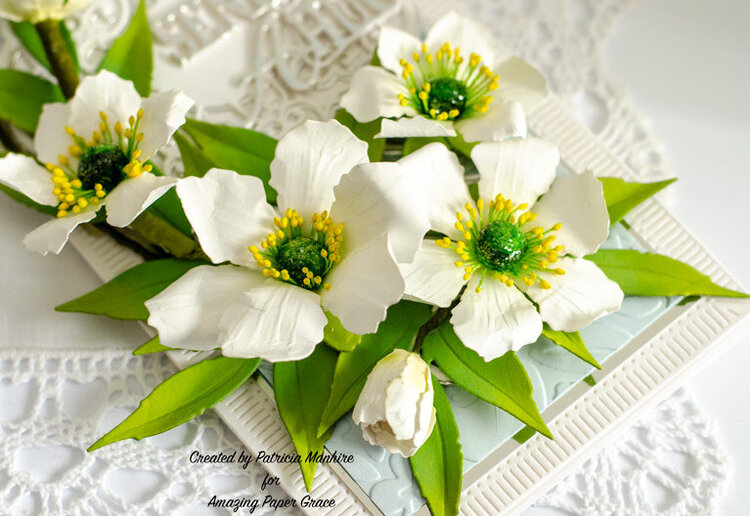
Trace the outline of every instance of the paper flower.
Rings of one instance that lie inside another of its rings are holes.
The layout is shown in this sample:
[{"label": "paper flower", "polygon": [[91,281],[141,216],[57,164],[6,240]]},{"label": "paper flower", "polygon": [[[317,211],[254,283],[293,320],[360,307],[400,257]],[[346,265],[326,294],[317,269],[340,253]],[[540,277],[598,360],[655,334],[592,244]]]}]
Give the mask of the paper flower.
[{"label": "paper flower", "polygon": [[405,457],[411,457],[429,437],[433,429],[436,419],[433,401],[434,394],[430,369],[418,354],[397,349],[378,362],[368,376],[366,382],[354,408],[352,416],[355,423],[361,426],[364,438],[371,444],[382,446],[392,453],[398,453]]},{"label": "paper flower", "polygon": [[57,217],[29,233],[23,241],[27,248],[43,254],[60,252],[74,229],[80,224],[91,221],[102,206],[107,205],[107,223],[119,227],[126,227],[175,183],[176,179],[152,174],[147,160],[166,144],[175,130],[185,122],[185,115],[194,102],[177,90],[167,91],[142,100],[130,81],[126,81],[106,70],[82,81],[73,99],[67,103],[45,104],[35,136],[35,145],[38,159],[44,166],[28,156],[10,154],[0,160],[0,182],[19,191],[38,203],[57,208]]},{"label": "paper flower", "polygon": [[560,154],[552,144],[536,139],[480,143],[472,150],[472,158],[479,172],[479,199],[474,203],[464,182],[462,167],[441,144],[432,144],[407,157],[402,165],[433,179],[426,191],[432,196],[431,227],[447,236],[437,240],[424,240],[413,262],[402,266],[408,295],[434,305],[448,307],[465,287],[458,303],[452,311],[451,321],[458,336],[466,346],[474,350],[487,361],[535,341],[540,335],[544,321],[554,330],[577,331],[604,315],[614,312],[622,305],[623,293],[593,262],[580,258],[596,251],[609,234],[609,218],[600,183],[590,172],[558,178],[556,174]]},{"label": "paper flower", "polygon": [[526,136],[525,114],[547,96],[546,82],[543,76],[526,62],[505,53],[484,27],[451,12],[440,19],[430,30],[424,42],[407,33],[391,27],[384,27],[381,32],[377,52],[382,67],[367,65],[356,72],[340,104],[360,122],[367,122],[384,116],[379,137],[455,136],[457,130],[467,141],[499,140],[509,136]]},{"label": "paper flower", "polygon": [[91,0],[0,0],[0,17],[18,22],[23,21],[28,21],[35,23],[49,19],[59,20],[64,18],[70,14],[87,6]]},{"label": "paper flower", "polygon": [[[279,141],[271,168],[270,184],[278,193],[278,209],[268,205],[260,179],[214,168],[201,178],[186,178],[178,183],[177,194],[205,252],[216,265],[227,261],[234,265],[199,266],[145,304],[150,312],[149,323],[158,330],[162,345],[203,351],[221,346],[224,356],[263,358],[270,361],[284,361],[305,358],[322,339],[327,320],[324,309],[336,316],[348,331],[358,334],[373,333],[385,316],[387,307],[402,298],[404,285],[396,260],[411,261],[428,224],[417,204],[408,202],[409,190],[399,186],[400,176],[388,173],[369,175],[356,166],[367,161],[367,145],[336,121],[320,122],[308,121],[290,131]],[[403,192],[402,198],[384,196],[383,191]]]}]

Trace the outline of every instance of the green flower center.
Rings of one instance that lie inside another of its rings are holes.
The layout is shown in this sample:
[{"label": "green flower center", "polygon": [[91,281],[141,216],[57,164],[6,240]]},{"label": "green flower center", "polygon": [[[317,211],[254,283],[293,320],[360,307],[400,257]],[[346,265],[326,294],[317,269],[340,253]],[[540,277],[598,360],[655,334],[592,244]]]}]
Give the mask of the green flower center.
[{"label": "green flower center", "polygon": [[467,98],[467,90],[464,83],[452,77],[442,77],[430,82],[430,92],[428,101],[429,111],[434,109],[437,114],[445,112],[449,113],[454,110],[458,110],[458,117],[463,113]]},{"label": "green flower center", "polygon": [[335,224],[326,211],[313,214],[311,227],[305,227],[304,220],[295,210],[287,209],[283,216],[275,217],[274,222],[277,229],[258,245],[248,247],[264,276],[277,279],[310,290],[316,290],[320,288],[331,289],[330,284],[324,282],[325,277],[334,265],[341,260],[340,251],[343,240],[343,223]]},{"label": "green flower center", "polygon": [[502,271],[520,259],[527,246],[527,238],[524,232],[516,225],[506,221],[495,221],[486,226],[480,233],[476,243],[478,257],[484,265],[497,271]]},{"label": "green flower center", "polygon": [[400,63],[403,69],[401,76],[407,89],[397,95],[401,106],[410,106],[426,117],[442,121],[479,116],[487,111],[493,98],[491,92],[499,87],[499,77],[483,64],[481,56],[472,53],[465,61],[459,48],[452,48],[447,42],[431,53],[425,43],[420,52],[414,52],[412,56],[401,58]]},{"label": "green flower center", "polygon": [[287,270],[289,275],[296,283],[301,285],[307,276],[308,272],[312,273],[313,277],[322,276],[326,273],[327,266],[326,259],[320,254],[324,247],[321,243],[309,237],[304,236],[300,236],[285,242],[280,246],[276,259],[278,267],[282,270]]},{"label": "green flower center", "polygon": [[108,192],[123,180],[123,168],[128,165],[129,160],[119,146],[111,145],[101,144],[89,147],[84,151],[79,163],[78,170],[78,178],[81,181],[83,189],[89,190],[94,189],[96,184],[100,184]]},{"label": "green flower center", "polygon": [[478,294],[485,279],[494,278],[509,287],[522,283],[528,286],[538,285],[546,289],[552,287],[546,278],[566,274],[562,268],[549,268],[549,264],[557,262],[564,249],[562,245],[552,246],[555,236],[550,233],[560,230],[562,226],[559,222],[548,229],[531,225],[538,216],[530,211],[518,214],[529,206],[525,203],[518,205],[498,194],[487,206],[480,197],[475,204],[465,203],[466,212],[457,212],[455,227],[461,234],[462,238],[455,241],[445,237],[434,241],[438,246],[455,250],[459,259],[454,263],[456,267],[464,269],[463,280],[468,281],[476,274],[480,277],[475,289]]}]

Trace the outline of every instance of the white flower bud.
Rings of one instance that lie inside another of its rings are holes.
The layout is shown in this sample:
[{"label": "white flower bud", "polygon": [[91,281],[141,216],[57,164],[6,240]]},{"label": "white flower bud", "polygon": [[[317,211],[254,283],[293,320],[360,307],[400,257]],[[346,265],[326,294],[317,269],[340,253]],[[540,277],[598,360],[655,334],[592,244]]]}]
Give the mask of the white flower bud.
[{"label": "white flower bud", "polygon": [[4,18],[14,21],[29,21],[33,23],[37,23],[49,19],[59,20],[64,18],[70,14],[87,6],[91,0],[0,0],[0,18]]},{"label": "white flower bud", "polygon": [[405,457],[412,456],[431,434],[435,423],[434,394],[430,369],[418,354],[398,349],[379,361],[370,373],[353,411],[353,419],[362,429],[364,438],[370,443],[382,446],[392,453],[398,453]]}]

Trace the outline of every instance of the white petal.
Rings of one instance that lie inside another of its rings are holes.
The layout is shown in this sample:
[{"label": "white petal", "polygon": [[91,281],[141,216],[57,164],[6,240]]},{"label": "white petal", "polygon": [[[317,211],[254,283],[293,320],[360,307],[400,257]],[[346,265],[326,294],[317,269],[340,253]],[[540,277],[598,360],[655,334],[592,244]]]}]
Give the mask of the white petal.
[{"label": "white petal", "polygon": [[383,233],[388,234],[396,260],[400,262],[408,262],[412,260],[420,244],[422,238],[430,228],[427,213],[419,197],[415,197],[412,186],[413,180],[397,163],[366,163],[357,166],[348,174],[344,176],[334,190],[336,199],[331,208],[331,216],[335,221],[344,223],[345,252],[349,253],[366,246],[371,242],[380,238]]},{"label": "white petal", "polygon": [[451,321],[457,335],[467,347],[477,352],[486,362],[499,357],[511,350],[517,350],[525,345],[535,342],[542,331],[542,318],[532,303],[515,287],[509,287],[490,277],[485,279],[480,293],[475,292],[478,281],[476,273],[470,281],[457,306],[453,309]]},{"label": "white petal", "polygon": [[333,190],[343,175],[351,171],[354,166],[368,161],[367,144],[354,136],[351,131],[333,119],[326,122],[307,121],[294,128],[279,140],[274,159],[271,164],[271,175],[270,184],[278,193],[278,205],[282,213],[288,208],[297,210],[304,219],[309,222],[313,213],[329,210],[334,199]]},{"label": "white petal", "polygon": [[475,146],[471,153],[472,159],[480,174],[479,195],[485,199],[493,199],[498,193],[517,204],[526,203],[532,207],[539,196],[548,191],[556,176],[556,170],[560,159],[558,150],[552,143],[533,138],[495,142],[481,143]]},{"label": "white petal", "polygon": [[530,113],[534,108],[548,96],[545,77],[535,68],[525,61],[517,57],[513,57],[504,61],[492,70],[500,77],[499,86],[492,94],[503,102],[514,101],[521,103],[526,113]]},{"label": "white petal", "polygon": [[194,103],[194,100],[188,97],[178,90],[172,90],[156,94],[142,101],[141,105],[144,114],[139,127],[139,132],[144,132],[144,139],[138,147],[142,152],[141,160],[146,160],[152,157],[159,149],[167,144],[175,131],[185,123],[185,116]]},{"label": "white petal", "polygon": [[379,133],[375,135],[375,138],[394,138],[417,137],[451,137],[456,135],[452,122],[433,120],[420,115],[410,117],[405,117],[397,120],[383,119],[381,123],[381,129]]},{"label": "white petal", "polygon": [[609,218],[601,182],[595,178],[592,172],[588,171],[581,174],[558,178],[553,184],[548,193],[544,195],[533,209],[539,215],[533,225],[548,228],[559,222],[563,223],[560,231],[555,232],[557,239],[555,243],[563,245],[566,253],[576,256],[582,256],[594,253],[609,234]]},{"label": "white petal", "polygon": [[434,52],[445,43],[450,43],[451,48],[460,48],[462,55],[469,56],[473,53],[479,54],[485,64],[489,66],[495,62],[499,45],[489,31],[483,26],[468,18],[459,15],[455,12],[451,11],[438,20],[430,30],[426,39],[426,43],[430,52]]},{"label": "white petal", "polygon": [[45,223],[26,235],[23,242],[27,249],[37,252],[43,255],[50,253],[58,254],[63,248],[67,242],[70,235],[76,227],[80,224],[86,223],[95,218],[96,212],[100,207],[101,203],[98,205],[91,205],[77,214],[70,214],[64,217],[55,218]]},{"label": "white petal", "polygon": [[455,266],[455,262],[458,258],[454,250],[437,246],[433,240],[424,240],[412,263],[398,265],[405,280],[405,294],[424,302],[443,307],[448,307],[466,282],[463,278],[464,270]]},{"label": "white petal", "polygon": [[385,318],[387,308],[398,301],[402,297],[404,290],[404,283],[391,251],[386,235],[383,235],[368,246],[350,254],[330,272],[325,281],[331,284],[331,289],[321,291],[321,303],[324,308],[339,318],[343,326],[349,331],[360,335],[375,332],[378,326]]},{"label": "white petal", "polygon": [[478,114],[470,118],[462,119],[455,122],[456,129],[467,142],[484,141],[501,141],[507,138],[514,137],[526,138],[527,134],[526,118],[522,105],[513,101],[505,102],[501,101],[491,103],[489,108],[484,114]]},{"label": "white petal", "polygon": [[151,205],[163,195],[177,182],[176,178],[155,175],[144,171],[137,177],[124,180],[107,195],[107,221],[110,225],[118,227],[126,227]]},{"label": "white petal", "polygon": [[313,352],[316,345],[322,341],[327,320],[320,306],[320,298],[318,294],[277,280],[269,279],[261,286],[243,294],[227,309],[222,321],[223,332],[220,337],[222,352],[225,356],[245,358],[260,358],[273,362],[296,360],[304,358]]},{"label": "white petal", "polygon": [[58,202],[57,196],[52,193],[53,185],[51,173],[39,164],[32,158],[24,155],[11,153],[0,159],[0,183],[20,192],[36,202],[48,206],[56,206]]},{"label": "white petal", "polygon": [[458,211],[464,211],[466,202],[470,201],[471,197],[464,180],[464,170],[456,156],[440,143],[431,143],[398,161],[399,165],[412,178],[414,194],[422,197],[425,204],[428,208],[428,216],[431,228],[457,239],[461,235],[454,226],[456,221],[456,215]]},{"label": "white petal", "polygon": [[193,228],[203,249],[215,264],[229,260],[234,264],[247,266],[255,263],[248,247],[253,245],[258,246],[274,229],[273,220],[275,213],[267,203],[262,183],[257,177],[244,176],[232,171],[212,168],[203,178],[191,177],[180,180],[177,184],[176,191],[181,200],[185,213]]},{"label": "white petal", "polygon": [[543,289],[536,285],[527,289],[527,294],[538,304],[542,319],[555,330],[566,331],[577,331],[585,327],[598,318],[618,310],[623,302],[623,292],[617,284],[609,279],[594,263],[584,259],[576,259],[565,257],[560,260],[559,265],[566,271],[566,275],[541,274],[552,286],[548,289]]},{"label": "white petal", "polygon": [[[65,128],[69,124],[71,109],[70,104],[66,103],[51,103],[49,104],[44,104],[42,110],[34,139],[34,144],[38,160],[43,163],[52,163],[57,164],[59,160],[59,154],[68,155],[68,146],[74,143],[70,136],[66,133]],[[92,135],[88,134],[87,138]]]},{"label": "white petal", "polygon": [[[127,81],[108,71],[103,70],[94,76],[89,76],[82,80],[74,97],[70,102],[70,125],[78,135],[87,140],[91,139],[93,132],[99,130],[100,116],[101,111],[107,114],[110,127],[111,129],[118,120],[127,128],[129,116],[135,116],[141,106],[141,99],[132,82]],[[64,133],[64,126],[59,129]]]},{"label": "white petal", "polygon": [[395,73],[400,75],[402,68],[400,64],[401,58],[411,60],[413,53],[419,51],[421,47],[421,41],[412,35],[390,26],[386,26],[381,29],[378,43],[377,54],[383,67]]},{"label": "white petal", "polygon": [[169,347],[192,350],[210,350],[218,347],[217,340],[220,333],[220,323],[227,308],[245,292],[264,283],[264,278],[257,272],[230,265],[219,266],[203,265],[191,269],[180,278],[154,297],[144,303],[150,314],[148,324],[158,331],[161,344]]},{"label": "white petal", "polygon": [[417,112],[412,106],[401,106],[398,94],[409,95],[407,87],[401,78],[379,67],[365,66],[356,71],[350,85],[349,89],[343,96],[340,102],[341,107],[345,109],[359,122],[368,122],[383,117],[415,116]]},{"label": "white petal", "polygon": [[69,14],[86,6],[91,0],[4,0],[0,2],[0,18],[6,18],[12,21],[29,21],[33,23],[37,23],[48,19],[57,20],[61,20]]}]

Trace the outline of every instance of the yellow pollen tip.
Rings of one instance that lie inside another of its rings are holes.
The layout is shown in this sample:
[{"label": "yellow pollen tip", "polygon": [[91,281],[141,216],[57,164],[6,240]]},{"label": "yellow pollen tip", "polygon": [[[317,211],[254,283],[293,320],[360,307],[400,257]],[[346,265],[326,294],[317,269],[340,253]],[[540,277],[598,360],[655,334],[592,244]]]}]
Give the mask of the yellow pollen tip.
[{"label": "yellow pollen tip", "polygon": [[551,288],[551,286],[549,282],[545,280],[541,279],[543,280],[539,280],[540,287],[543,289],[547,289]]},{"label": "yellow pollen tip", "polygon": [[475,288],[475,292],[478,294],[481,293],[481,288],[482,287],[478,286]]},{"label": "yellow pollen tip", "polygon": [[556,275],[565,275],[566,271],[565,270],[561,268],[558,268],[553,271]]},{"label": "yellow pollen tip", "polygon": [[76,134],[73,128],[69,126],[66,126],[65,129],[66,133],[70,136],[74,136]]},{"label": "yellow pollen tip", "polygon": [[558,222],[551,228],[554,231],[559,231],[561,229],[562,225],[562,224]]}]

